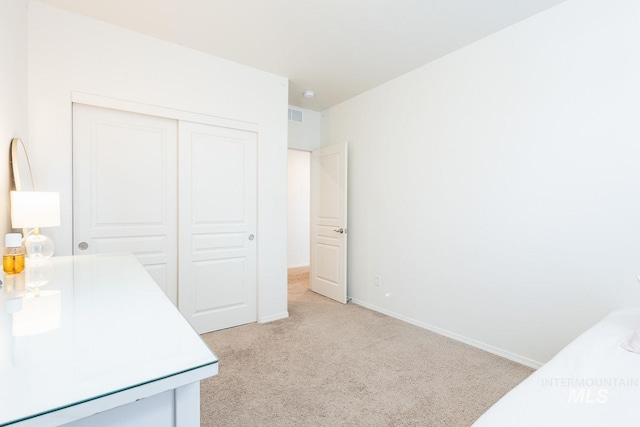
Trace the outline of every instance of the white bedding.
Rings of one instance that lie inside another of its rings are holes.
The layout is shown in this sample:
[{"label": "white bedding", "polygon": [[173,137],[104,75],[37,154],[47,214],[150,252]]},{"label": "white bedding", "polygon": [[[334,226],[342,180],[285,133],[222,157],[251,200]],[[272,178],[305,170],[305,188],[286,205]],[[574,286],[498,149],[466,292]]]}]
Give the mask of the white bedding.
[{"label": "white bedding", "polygon": [[577,338],[550,361],[502,398],[474,423],[473,427],[511,427],[590,426],[605,427],[626,426],[635,427],[640,426],[640,354],[629,352],[620,347],[621,343],[627,341],[640,326],[640,309],[622,309],[613,312]]}]

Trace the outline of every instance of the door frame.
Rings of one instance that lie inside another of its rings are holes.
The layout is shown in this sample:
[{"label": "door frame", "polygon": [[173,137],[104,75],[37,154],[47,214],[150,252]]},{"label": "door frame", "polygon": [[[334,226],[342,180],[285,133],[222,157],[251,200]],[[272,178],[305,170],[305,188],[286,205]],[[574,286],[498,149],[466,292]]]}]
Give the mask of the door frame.
[{"label": "door frame", "polygon": [[[303,152],[309,153],[310,183],[310,196],[309,207],[310,215],[311,217],[311,207],[314,190],[313,186],[314,182],[311,176],[312,170],[311,164],[313,163],[313,152],[316,150],[328,147],[329,146],[322,146],[310,150],[306,149],[288,147],[288,150],[302,151]],[[312,234],[312,222],[310,217],[309,229],[308,228],[310,249],[309,256],[309,285],[311,289],[311,276],[313,269],[313,258],[311,249],[312,239],[311,232]],[[346,176],[345,189],[345,207],[346,211],[345,218],[345,229],[347,229],[348,217],[348,177]],[[348,256],[346,256],[344,277],[345,275],[346,298],[345,302],[349,302],[351,299],[348,292]],[[345,166],[346,172],[348,175],[348,141],[344,141],[345,147]],[[345,251],[348,253],[348,244],[346,240],[348,240],[348,233],[345,233],[344,237],[345,241]]]}]

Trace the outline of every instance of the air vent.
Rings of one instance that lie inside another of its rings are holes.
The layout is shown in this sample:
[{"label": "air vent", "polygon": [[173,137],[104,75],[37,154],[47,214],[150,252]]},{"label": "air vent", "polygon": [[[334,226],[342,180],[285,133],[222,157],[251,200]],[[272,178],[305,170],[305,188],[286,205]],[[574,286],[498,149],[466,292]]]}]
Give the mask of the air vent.
[{"label": "air vent", "polygon": [[302,123],[303,121],[303,112],[304,111],[291,108],[289,108],[288,111],[288,117],[289,121],[299,122]]}]

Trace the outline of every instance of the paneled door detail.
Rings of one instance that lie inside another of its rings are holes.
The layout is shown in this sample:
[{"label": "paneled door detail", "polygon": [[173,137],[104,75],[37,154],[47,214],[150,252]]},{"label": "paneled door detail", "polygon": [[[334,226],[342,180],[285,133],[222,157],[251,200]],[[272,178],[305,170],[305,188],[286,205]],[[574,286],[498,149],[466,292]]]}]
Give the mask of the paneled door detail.
[{"label": "paneled door detail", "polygon": [[313,291],[343,303],[347,303],[347,142],[312,151],[311,168],[311,287]]},{"label": "paneled door detail", "polygon": [[257,133],[180,121],[179,126],[179,200],[180,210],[179,227],[180,231],[179,242],[179,308],[198,333],[202,333],[257,321],[256,251],[257,185]]},{"label": "paneled door detail", "polygon": [[177,305],[177,121],[168,119],[78,104],[73,104],[73,227],[74,255],[113,252],[133,252],[173,303]]}]

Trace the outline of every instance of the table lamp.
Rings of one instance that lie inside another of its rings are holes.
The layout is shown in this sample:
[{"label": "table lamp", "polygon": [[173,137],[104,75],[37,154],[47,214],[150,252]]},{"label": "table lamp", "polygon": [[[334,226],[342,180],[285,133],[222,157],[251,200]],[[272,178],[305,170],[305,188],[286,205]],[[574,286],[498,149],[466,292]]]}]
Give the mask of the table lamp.
[{"label": "table lamp", "polygon": [[55,192],[17,191],[11,191],[11,212],[12,228],[33,229],[25,237],[24,242],[27,260],[45,259],[51,257],[54,252],[54,245],[52,240],[47,236],[40,234],[40,228],[58,226],[60,225],[60,208],[59,193]]}]

